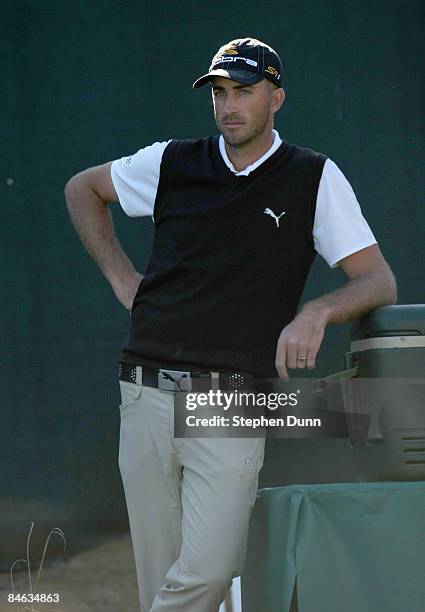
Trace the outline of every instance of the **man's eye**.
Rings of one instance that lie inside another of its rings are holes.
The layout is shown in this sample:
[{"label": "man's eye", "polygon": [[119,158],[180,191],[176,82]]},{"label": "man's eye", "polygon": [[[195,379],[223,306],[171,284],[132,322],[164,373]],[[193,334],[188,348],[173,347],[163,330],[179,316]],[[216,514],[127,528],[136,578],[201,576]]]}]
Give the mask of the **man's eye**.
[{"label": "man's eye", "polygon": [[214,91],[214,96],[217,97],[224,95],[224,92],[219,90],[215,90],[217,91]]},{"label": "man's eye", "polygon": [[242,95],[245,95],[250,93],[250,90],[246,89],[241,89],[239,90]]}]

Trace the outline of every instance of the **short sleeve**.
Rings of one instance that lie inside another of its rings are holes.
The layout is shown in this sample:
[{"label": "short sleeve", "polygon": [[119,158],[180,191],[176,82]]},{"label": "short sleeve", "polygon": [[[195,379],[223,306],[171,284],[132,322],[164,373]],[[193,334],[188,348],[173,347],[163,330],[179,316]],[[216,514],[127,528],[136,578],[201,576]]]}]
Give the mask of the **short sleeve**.
[{"label": "short sleeve", "polygon": [[328,158],[324,165],[318,189],[313,233],[314,245],[316,250],[332,268],[336,266],[338,261],[352,254],[377,242],[367,222],[363,216],[358,202],[350,184],[336,164]]},{"label": "short sleeve", "polygon": [[162,155],[169,141],[164,142],[157,142],[138,151],[132,155],[115,160],[111,167],[111,177],[121,205],[126,214],[132,217],[153,215],[155,201],[159,180]]}]

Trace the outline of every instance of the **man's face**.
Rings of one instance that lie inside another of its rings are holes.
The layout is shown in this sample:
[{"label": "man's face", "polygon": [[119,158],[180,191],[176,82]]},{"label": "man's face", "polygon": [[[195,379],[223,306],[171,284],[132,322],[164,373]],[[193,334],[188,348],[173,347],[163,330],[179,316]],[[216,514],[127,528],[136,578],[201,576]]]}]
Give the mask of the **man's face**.
[{"label": "man's face", "polygon": [[254,85],[245,85],[229,79],[220,77],[212,77],[212,93],[214,108],[214,116],[218,129],[228,144],[237,147],[251,142],[266,131],[271,130],[273,123],[273,117],[275,108],[273,90],[271,84],[265,79]]}]

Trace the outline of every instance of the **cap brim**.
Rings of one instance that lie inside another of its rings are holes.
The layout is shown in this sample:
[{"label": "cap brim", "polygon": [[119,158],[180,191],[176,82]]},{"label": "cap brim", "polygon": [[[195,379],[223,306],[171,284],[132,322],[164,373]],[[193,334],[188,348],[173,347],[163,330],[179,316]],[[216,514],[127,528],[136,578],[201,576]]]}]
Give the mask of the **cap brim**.
[{"label": "cap brim", "polygon": [[193,84],[193,89],[201,87],[207,83],[210,82],[212,77],[217,76],[230,79],[243,84],[254,84],[259,82],[263,80],[264,76],[258,74],[250,71],[244,70],[233,70],[215,69],[204,75],[198,78]]}]

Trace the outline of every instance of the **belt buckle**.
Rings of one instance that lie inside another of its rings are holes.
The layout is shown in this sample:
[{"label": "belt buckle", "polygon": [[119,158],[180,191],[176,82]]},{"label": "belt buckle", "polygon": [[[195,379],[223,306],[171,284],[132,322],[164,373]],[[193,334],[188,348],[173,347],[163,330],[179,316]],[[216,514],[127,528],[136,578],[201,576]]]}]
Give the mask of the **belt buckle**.
[{"label": "belt buckle", "polygon": [[166,369],[159,369],[158,374],[158,389],[161,391],[170,393],[179,392],[190,392],[192,388],[191,372],[187,371],[178,371]]}]

